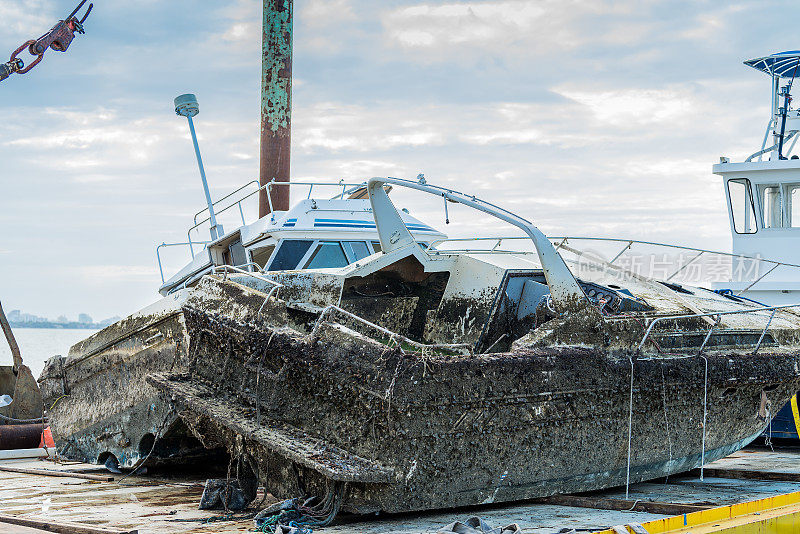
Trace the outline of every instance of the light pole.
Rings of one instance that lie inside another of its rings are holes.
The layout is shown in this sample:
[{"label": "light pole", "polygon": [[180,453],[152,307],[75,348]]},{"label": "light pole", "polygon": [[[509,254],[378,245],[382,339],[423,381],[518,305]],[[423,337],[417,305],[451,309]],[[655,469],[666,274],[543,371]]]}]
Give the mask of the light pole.
[{"label": "light pole", "polygon": [[199,105],[195,94],[184,94],[174,98],[175,110],[177,115],[186,117],[188,121],[202,182],[210,216],[210,222],[211,226],[210,231],[212,240],[216,240],[224,235],[223,227],[217,223],[201,156],[194,126],[192,118],[199,113]]}]

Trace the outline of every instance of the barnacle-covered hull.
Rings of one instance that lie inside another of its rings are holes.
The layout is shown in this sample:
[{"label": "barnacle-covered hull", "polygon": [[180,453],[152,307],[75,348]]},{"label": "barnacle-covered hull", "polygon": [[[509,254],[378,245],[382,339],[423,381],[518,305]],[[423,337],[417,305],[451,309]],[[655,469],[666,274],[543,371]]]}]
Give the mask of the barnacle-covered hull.
[{"label": "barnacle-covered hull", "polygon": [[278,497],[323,493],[338,485],[344,488],[343,508],[356,512],[421,510],[518,500],[568,492],[588,491],[683,472],[736,451],[756,437],[767,424],[771,406],[780,406],[800,385],[797,353],[749,355],[738,351],[717,351],[706,356],[646,358],[631,352],[572,346],[515,349],[506,353],[466,355],[401,351],[343,321],[328,320],[311,337],[270,321],[270,310],[250,321],[232,320],[212,310],[184,308],[191,356],[183,372],[154,374],[148,380],[174,402],[188,426],[209,445],[225,446],[247,471]]}]

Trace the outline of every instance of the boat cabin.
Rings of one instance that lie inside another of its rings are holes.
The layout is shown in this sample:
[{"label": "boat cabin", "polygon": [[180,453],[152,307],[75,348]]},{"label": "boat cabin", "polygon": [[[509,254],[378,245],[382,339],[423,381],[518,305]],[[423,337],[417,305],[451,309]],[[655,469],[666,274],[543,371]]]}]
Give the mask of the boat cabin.
[{"label": "boat cabin", "polygon": [[[333,198],[305,198],[288,211],[276,211],[250,224],[246,224],[204,245],[188,264],[168,280],[164,280],[158,292],[164,296],[196,282],[215,267],[229,266],[251,271],[285,271],[303,269],[342,268],[381,251],[381,246],[369,200],[360,197],[358,189],[347,197],[343,194]],[[405,211],[400,211],[402,220],[415,239],[424,246],[447,236],[413,217]]]},{"label": "boat cabin", "polygon": [[[800,128],[800,109],[793,109],[790,92],[800,64],[800,51],[788,51],[746,61],[745,64],[770,76],[771,98],[771,113],[760,149],[741,162],[732,162],[724,156],[713,168],[713,172],[722,177],[727,202],[732,241],[732,252],[736,255],[775,260],[793,265],[791,267],[777,267],[758,283],[758,289],[747,289],[748,295],[753,299],[770,304],[785,304],[800,301],[800,271],[793,266],[800,265],[800,160],[794,150]],[[737,280],[735,275],[734,280],[724,285],[736,291],[746,290],[751,280]]]}]

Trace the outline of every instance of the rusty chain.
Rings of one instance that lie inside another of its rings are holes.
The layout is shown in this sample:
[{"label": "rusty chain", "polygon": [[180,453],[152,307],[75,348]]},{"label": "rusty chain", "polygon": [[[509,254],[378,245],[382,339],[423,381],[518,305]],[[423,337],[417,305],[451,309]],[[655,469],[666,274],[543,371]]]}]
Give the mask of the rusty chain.
[{"label": "rusty chain", "polygon": [[[83,24],[91,12],[94,4],[90,3],[82,17],[78,18],[77,13],[88,0],[82,0],[78,5],[65,19],[61,20],[46,33],[37,39],[26,41],[12,53],[9,61],[0,65],[0,82],[14,74],[25,74],[41,62],[48,48],[60,52],[66,52],[76,34],[85,34]],[[35,59],[30,63],[26,65],[24,61],[18,57],[26,49]]]}]

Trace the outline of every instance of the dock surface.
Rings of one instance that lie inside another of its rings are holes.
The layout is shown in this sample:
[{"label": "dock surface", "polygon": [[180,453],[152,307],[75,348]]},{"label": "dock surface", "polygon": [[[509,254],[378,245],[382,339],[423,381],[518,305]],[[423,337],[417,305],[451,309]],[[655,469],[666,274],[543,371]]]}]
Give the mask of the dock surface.
[{"label": "dock surface", "polygon": [[[663,480],[632,485],[627,500],[624,487],[572,497],[556,497],[554,503],[529,502],[488,506],[468,509],[364,518],[342,516],[334,526],[314,531],[333,534],[429,534],[454,521],[477,515],[495,527],[517,522],[525,534],[554,534],[565,528],[583,531],[601,530],[617,525],[644,522],[691,511],[733,504],[800,491],[800,448],[775,449],[750,448],[708,465],[702,481],[697,471]],[[226,519],[222,512],[197,510],[205,479],[202,474],[190,475],[159,474],[129,477],[123,480],[119,474],[110,482],[5,471],[0,470],[0,515],[20,517],[41,521],[78,523],[99,529],[137,530],[141,534],[226,533],[252,531],[252,522],[244,512]],[[72,463],[59,464],[51,460],[0,460],[0,467],[79,471],[84,474],[109,475],[92,466]],[[0,532],[7,534],[41,534],[42,530],[0,523]]]}]

